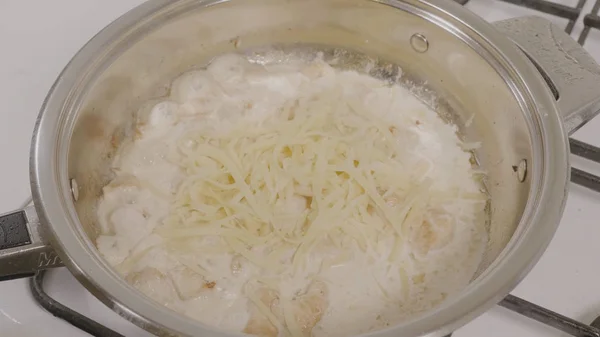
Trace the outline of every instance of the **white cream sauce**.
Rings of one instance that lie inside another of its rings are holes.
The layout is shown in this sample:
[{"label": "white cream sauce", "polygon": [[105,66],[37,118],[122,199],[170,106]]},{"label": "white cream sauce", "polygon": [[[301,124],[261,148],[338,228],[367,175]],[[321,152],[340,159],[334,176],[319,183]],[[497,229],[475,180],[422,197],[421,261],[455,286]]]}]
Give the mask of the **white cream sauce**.
[{"label": "white cream sauce", "polygon": [[[469,153],[462,149],[454,127],[444,123],[435,112],[413,96],[407,89],[350,71],[338,71],[319,59],[309,64],[263,65],[252,64],[240,55],[226,55],[216,59],[204,70],[189,71],[174,81],[169,97],[155,105],[139,125],[136,139],[122,146],[114,162],[115,179],[106,187],[97,209],[102,234],[97,239],[98,250],[128,281],[147,295],[172,309],[205,323],[225,330],[253,332],[267,336],[288,336],[293,329],[273,325],[248,297],[249,292],[260,298],[260,289],[277,289],[277,301],[266,300],[265,305],[283,325],[287,322],[277,308],[292,303],[302,334],[319,337],[349,336],[387,327],[434,307],[466,286],[479,265],[487,239],[483,218],[484,201],[450,201],[433,204],[418,226],[410,229],[405,245],[394,252],[394,235],[380,234],[368,255],[349,237],[340,249],[325,239],[318,242],[301,270],[293,270],[292,259],[297,246],[282,250],[280,260],[287,269],[276,273],[267,271],[229,249],[218,235],[204,235],[175,240],[167,239],[161,231],[178,222],[173,213],[175,198],[190,175],[181,164],[186,158],[179,146],[194,148],[196,141],[185,138],[190,132],[226,133],[240,124],[251,130],[263,126],[281,107],[299,97],[317,97],[333,87],[342,88],[341,97],[361,101],[366,109],[402,129],[397,140],[404,150],[398,160],[416,175],[403,177],[409,183],[418,175],[428,177],[436,189],[481,195],[480,186],[472,171]],[[285,214],[299,215],[307,210],[307,199],[300,194],[274,205]],[[273,253],[258,243],[249,250],[263,259],[268,259]],[[211,160],[202,163],[205,172],[222,169]],[[313,312],[316,322],[303,321],[301,310]],[[401,207],[403,202],[392,197],[385,199],[390,207]],[[259,329],[250,329],[252,317],[258,320]],[[295,226],[284,221],[273,226]],[[318,291],[309,290],[316,283],[321,285]]]}]

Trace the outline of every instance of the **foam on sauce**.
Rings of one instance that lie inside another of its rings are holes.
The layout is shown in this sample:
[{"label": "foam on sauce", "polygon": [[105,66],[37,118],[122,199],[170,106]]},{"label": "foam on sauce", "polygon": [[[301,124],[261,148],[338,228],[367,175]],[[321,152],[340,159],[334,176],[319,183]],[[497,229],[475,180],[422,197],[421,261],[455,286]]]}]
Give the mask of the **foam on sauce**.
[{"label": "foam on sauce", "polygon": [[224,55],[214,60],[206,69],[187,72],[173,82],[169,97],[153,106],[147,118],[139,124],[135,140],[122,146],[114,162],[115,179],[106,187],[97,209],[102,234],[96,239],[100,253],[133,285],[153,299],[185,315],[221,329],[265,336],[349,336],[387,327],[432,308],[467,285],[479,265],[487,239],[484,223],[485,194],[454,127],[443,122],[438,115],[404,88],[352,71],[337,70],[321,60],[265,66],[251,63],[239,55]]}]

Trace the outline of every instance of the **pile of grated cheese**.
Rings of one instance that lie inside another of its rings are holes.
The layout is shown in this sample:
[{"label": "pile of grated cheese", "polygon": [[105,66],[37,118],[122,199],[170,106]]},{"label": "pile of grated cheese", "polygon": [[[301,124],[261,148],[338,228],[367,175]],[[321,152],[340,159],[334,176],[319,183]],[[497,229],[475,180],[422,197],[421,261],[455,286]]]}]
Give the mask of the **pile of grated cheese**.
[{"label": "pile of grated cheese", "polygon": [[443,122],[435,112],[402,87],[351,71],[336,70],[319,58],[309,63],[297,62],[275,65],[252,64],[240,55],[225,55],[214,60],[207,69],[187,72],[173,82],[169,98],[152,106],[139,126],[136,139],[121,148],[114,164],[115,178],[106,188],[97,209],[102,232],[96,242],[101,253],[129,282],[154,299],[179,312],[219,328],[262,336],[348,336],[384,328],[430,309],[465,287],[475,273],[487,242],[484,213],[487,196],[482,189],[480,172],[470,164],[470,146],[461,142],[454,127]]}]

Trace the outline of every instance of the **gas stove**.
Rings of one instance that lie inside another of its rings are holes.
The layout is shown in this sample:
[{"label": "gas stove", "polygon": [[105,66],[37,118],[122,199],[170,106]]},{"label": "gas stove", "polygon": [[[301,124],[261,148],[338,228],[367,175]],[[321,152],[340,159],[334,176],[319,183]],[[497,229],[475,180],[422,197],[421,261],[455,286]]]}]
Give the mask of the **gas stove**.
[{"label": "gas stove", "polygon": [[[517,288],[497,306],[455,332],[452,337],[501,337],[510,336],[531,337],[600,336],[600,287],[600,268],[595,268],[600,258],[600,247],[597,243],[600,233],[600,165],[600,118],[596,118],[573,135],[571,143],[573,170],[569,198],[561,224],[554,239],[538,264]],[[53,81],[74,53],[92,36],[112,20],[143,1],[139,0],[56,0],[52,1],[30,0],[3,0],[0,4],[0,100],[3,108],[0,113],[0,152],[3,156],[0,201],[0,212],[17,208],[29,196],[28,159],[30,137],[39,108]],[[140,337],[151,335],[117,315],[97,300],[78,283],[65,268],[61,268],[27,279],[0,282],[0,334],[7,337],[82,336]],[[518,16],[539,15],[562,27],[600,62],[600,0],[455,0],[490,22]]]}]

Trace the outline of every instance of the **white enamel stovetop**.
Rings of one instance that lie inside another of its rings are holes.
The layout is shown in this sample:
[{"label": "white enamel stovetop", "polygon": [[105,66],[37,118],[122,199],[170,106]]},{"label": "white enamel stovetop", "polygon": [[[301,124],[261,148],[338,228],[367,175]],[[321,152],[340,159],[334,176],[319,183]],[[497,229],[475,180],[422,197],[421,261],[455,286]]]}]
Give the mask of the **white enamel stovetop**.
[{"label": "white enamel stovetop", "polygon": [[[115,18],[143,1],[136,0],[0,0],[0,157],[0,213],[16,208],[29,197],[28,156],[31,134],[36,116],[46,94],[58,74],[74,53],[99,30]],[[552,243],[539,263],[513,293],[528,300],[589,324],[600,312],[600,195],[571,184],[570,196],[562,223]],[[0,283],[0,337],[88,336],[79,330],[47,313],[34,302],[28,287],[28,280],[17,280]],[[50,294],[63,303],[128,337],[149,336],[149,334],[114,314],[80,286],[64,268],[49,273],[46,286]],[[567,336],[500,307],[496,307],[454,333],[455,337],[509,337]],[[492,0],[471,0],[467,6],[490,21],[534,13],[535,12]],[[576,133],[575,138],[600,146],[600,117]],[[600,62],[600,32],[592,31],[585,47]],[[582,17],[572,33],[576,38],[582,28]],[[588,14],[595,0],[588,0],[583,12]],[[567,21],[547,16],[563,28]],[[558,0],[573,7],[578,0]]]}]

